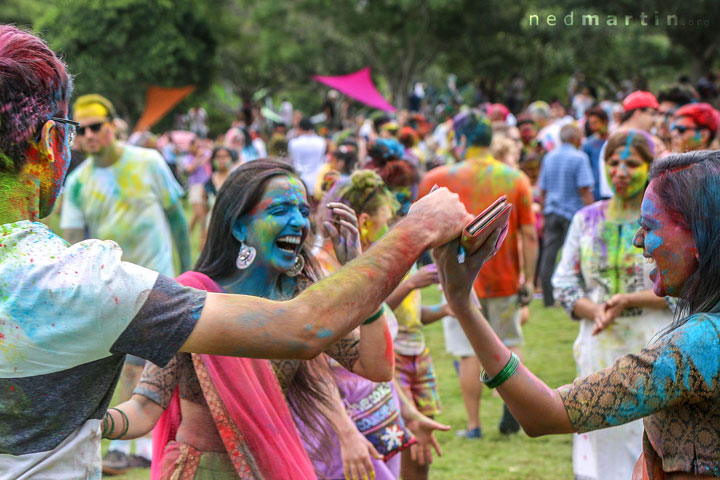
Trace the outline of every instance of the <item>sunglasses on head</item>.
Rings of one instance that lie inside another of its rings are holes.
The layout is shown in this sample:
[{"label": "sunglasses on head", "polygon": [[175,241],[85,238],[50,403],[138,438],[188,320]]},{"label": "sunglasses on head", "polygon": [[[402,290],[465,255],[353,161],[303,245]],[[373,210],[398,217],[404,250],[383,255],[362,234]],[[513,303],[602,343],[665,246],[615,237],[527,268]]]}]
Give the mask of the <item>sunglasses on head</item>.
[{"label": "sunglasses on head", "polygon": [[86,134],[87,130],[88,129],[92,131],[94,133],[98,133],[106,122],[104,120],[103,122],[99,122],[91,124],[85,126],[81,126],[77,128],[77,132],[79,136],[83,136]]}]

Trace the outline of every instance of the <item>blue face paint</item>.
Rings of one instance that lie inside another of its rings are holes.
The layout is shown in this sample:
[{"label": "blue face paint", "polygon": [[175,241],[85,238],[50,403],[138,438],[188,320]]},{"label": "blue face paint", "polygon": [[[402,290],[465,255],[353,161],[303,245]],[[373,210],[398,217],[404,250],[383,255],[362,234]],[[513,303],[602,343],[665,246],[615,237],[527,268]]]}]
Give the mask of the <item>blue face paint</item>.
[{"label": "blue face paint", "polygon": [[265,268],[277,273],[285,273],[294,267],[297,256],[310,228],[310,209],[303,185],[297,178],[287,176],[285,177],[276,177],[269,182],[259,203],[251,212],[239,219],[239,226],[245,233],[244,243],[256,249],[257,255],[252,268]]},{"label": "blue face paint", "polygon": [[626,143],[625,148],[621,155],[621,160],[626,160],[631,155],[631,151],[630,150],[635,133],[635,132],[636,131],[631,129],[628,134]]}]

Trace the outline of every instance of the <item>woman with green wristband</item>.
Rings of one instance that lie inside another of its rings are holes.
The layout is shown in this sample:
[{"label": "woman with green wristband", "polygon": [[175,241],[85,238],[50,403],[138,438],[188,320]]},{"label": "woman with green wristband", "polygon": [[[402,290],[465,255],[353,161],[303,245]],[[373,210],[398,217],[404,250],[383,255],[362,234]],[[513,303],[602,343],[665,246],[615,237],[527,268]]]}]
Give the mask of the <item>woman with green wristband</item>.
[{"label": "woman with green wristband", "polygon": [[461,265],[456,260],[457,241],[434,250],[446,296],[487,373],[483,378],[486,383],[494,385],[515,417],[530,436],[599,430],[642,419],[644,428],[642,453],[632,472],[632,480],[685,480],[720,476],[720,319],[720,258],[717,254],[720,235],[720,151],[699,151],[656,159],[651,166],[641,208],[640,225],[632,242],[655,267],[649,274],[656,297],[678,297],[680,310],[674,323],[662,332],[639,353],[620,356],[613,365],[576,380],[571,384],[553,390],[512,358],[470,299],[470,289],[484,261],[492,255],[498,235],[494,233],[478,253]]}]

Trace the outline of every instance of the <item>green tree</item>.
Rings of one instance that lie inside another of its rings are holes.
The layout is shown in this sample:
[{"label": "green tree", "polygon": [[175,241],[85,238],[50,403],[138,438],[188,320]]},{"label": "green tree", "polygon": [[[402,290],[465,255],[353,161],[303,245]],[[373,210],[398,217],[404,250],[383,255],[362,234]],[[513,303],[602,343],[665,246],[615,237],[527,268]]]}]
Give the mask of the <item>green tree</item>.
[{"label": "green tree", "polygon": [[215,67],[216,41],[207,18],[207,8],[197,0],[186,0],[177,3],[171,0],[65,0],[49,8],[34,28],[44,35],[53,49],[65,56],[71,72],[75,77],[76,93],[81,94],[94,92],[104,94],[114,102],[119,113],[130,121],[137,119],[144,105],[146,88],[152,85],[163,86],[196,85],[201,93],[210,83]]}]

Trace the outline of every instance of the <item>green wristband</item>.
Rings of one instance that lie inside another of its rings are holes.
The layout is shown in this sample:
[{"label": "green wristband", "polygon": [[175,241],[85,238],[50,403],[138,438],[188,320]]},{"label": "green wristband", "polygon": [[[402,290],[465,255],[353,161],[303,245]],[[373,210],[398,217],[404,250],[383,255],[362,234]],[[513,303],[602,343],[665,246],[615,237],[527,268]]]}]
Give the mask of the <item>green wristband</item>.
[{"label": "green wristband", "polygon": [[114,430],[114,420],[107,410],[103,418],[102,427],[102,438],[107,438]]},{"label": "green wristband", "polygon": [[[112,420],[112,415],[109,414],[109,410],[114,410],[119,412],[123,418],[125,423],[124,429],[123,429],[122,433],[114,438],[109,437],[105,437],[111,440],[115,440],[120,439],[126,435],[129,429],[129,420],[125,412],[117,408],[113,407],[109,409],[108,410],[108,414]],[[114,429],[114,420],[113,422],[113,431]]]},{"label": "green wristband", "polygon": [[379,319],[384,313],[384,307],[385,306],[381,305],[379,310],[373,315],[367,319],[361,324],[363,325],[368,325]]},{"label": "green wristband", "polygon": [[514,374],[518,367],[520,362],[516,354],[511,352],[511,357],[505,366],[498,374],[491,378],[489,378],[485,370],[482,370],[480,380],[489,388],[496,388],[500,386]]}]

